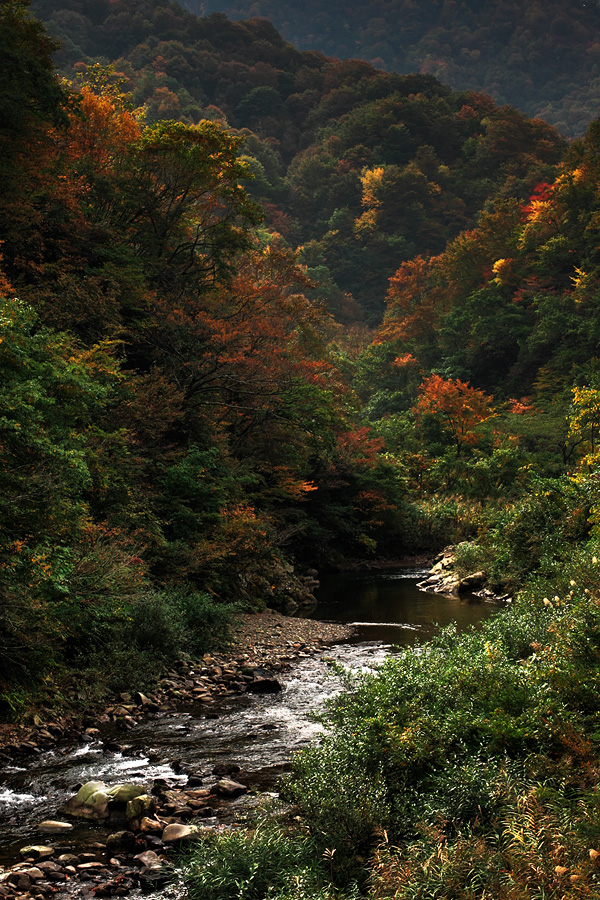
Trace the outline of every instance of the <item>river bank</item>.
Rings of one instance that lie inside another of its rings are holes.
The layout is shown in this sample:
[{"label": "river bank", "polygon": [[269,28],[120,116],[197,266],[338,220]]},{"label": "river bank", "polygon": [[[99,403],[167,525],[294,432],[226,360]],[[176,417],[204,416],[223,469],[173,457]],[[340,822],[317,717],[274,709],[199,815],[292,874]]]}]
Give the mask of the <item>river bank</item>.
[{"label": "river bank", "polygon": [[[79,717],[63,716],[58,705],[53,715],[42,722],[37,716],[32,723],[0,723],[0,762],[7,761],[16,754],[34,753],[53,746],[62,738],[83,739],[93,729],[110,721],[120,721],[125,730],[146,713],[175,700],[180,701],[193,694],[195,689],[202,688],[202,694],[214,695],[223,693],[219,672],[208,673],[208,680],[188,686],[190,670],[212,667],[234,667],[229,675],[235,675],[242,670],[263,667],[279,671],[301,655],[347,639],[352,635],[353,629],[346,625],[287,616],[268,608],[259,613],[243,614],[232,624],[230,644],[221,652],[206,655],[200,660],[179,660],[166,670],[156,689],[145,694],[133,691],[115,698],[102,709],[91,709]],[[242,693],[243,678],[237,682],[238,688],[230,691]],[[227,678],[230,684],[235,684],[236,678]]]},{"label": "river bank", "polygon": [[[11,841],[13,858],[4,855],[5,866],[0,869],[0,897],[26,897],[43,898],[68,896],[121,896],[141,886],[147,889],[163,885],[168,878],[168,862],[174,849],[200,832],[226,827],[234,821],[246,802],[255,802],[244,795],[262,788],[253,782],[252,773],[227,760],[208,770],[183,753],[181,759],[158,759],[165,751],[149,751],[135,779],[145,785],[144,797],[134,798],[137,811],[113,798],[99,816],[89,809],[85,820],[70,817],[74,797],[64,805],[36,804],[32,812],[39,819],[29,840]],[[145,727],[147,742],[168,721],[170,728],[187,728],[192,708],[194,719],[208,723],[219,718],[227,706],[236,709],[246,695],[266,695],[259,705],[267,711],[284,686],[287,673],[352,635],[352,627],[314,620],[293,618],[268,609],[258,614],[241,616],[232,627],[230,644],[223,653],[206,654],[199,660],[181,659],[166,672],[152,692],[124,694],[102,710],[80,720],[61,720],[30,726],[3,726],[1,760],[5,772],[25,767],[34,775],[38,760],[66,757],[92,760],[91,765],[103,765],[110,783],[131,765],[132,776],[141,752],[129,743],[131,735]],[[165,769],[160,778],[151,772],[157,764]],[[81,838],[82,827],[93,830]],[[93,782],[102,794],[102,782]]]}]

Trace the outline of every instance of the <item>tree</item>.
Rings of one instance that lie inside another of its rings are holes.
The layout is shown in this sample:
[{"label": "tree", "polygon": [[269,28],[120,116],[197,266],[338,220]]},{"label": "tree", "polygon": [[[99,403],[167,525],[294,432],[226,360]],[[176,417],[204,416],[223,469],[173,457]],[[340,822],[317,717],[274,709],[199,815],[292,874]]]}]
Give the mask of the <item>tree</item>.
[{"label": "tree", "polygon": [[588,386],[572,388],[572,399],[573,411],[569,419],[569,427],[568,438],[577,445],[582,445],[586,452],[582,461],[590,467],[596,463],[599,450],[598,446],[600,439],[600,390]]},{"label": "tree", "polygon": [[260,222],[261,214],[239,183],[250,175],[248,169],[237,157],[242,141],[217,123],[204,121],[195,127],[177,122],[161,122],[146,129],[130,149],[124,170],[121,175],[111,214],[113,227],[124,234],[128,243],[134,246],[147,272],[160,287],[180,294],[189,289],[197,291],[228,277],[233,256],[247,245],[247,226]]},{"label": "tree", "polygon": [[[92,480],[90,469],[90,433],[92,424],[103,408],[120,376],[108,345],[82,350],[70,336],[41,328],[33,309],[16,299],[0,301],[0,543],[0,694],[8,679],[50,665],[53,650],[65,640],[65,627],[74,628],[74,617],[85,618],[83,594],[88,602],[92,620],[102,599],[112,605],[116,592],[100,598],[89,556],[85,567],[81,567],[91,526],[87,499]],[[91,642],[93,629],[89,626],[86,635]]]},{"label": "tree", "polygon": [[416,415],[420,418],[424,416],[434,416],[440,420],[444,429],[450,436],[455,444],[457,457],[461,456],[463,447],[476,444],[478,439],[476,429],[480,424],[490,419],[495,415],[492,404],[492,399],[482,391],[471,387],[460,379],[448,380],[434,374],[424,380],[419,390],[419,397],[414,408]]}]

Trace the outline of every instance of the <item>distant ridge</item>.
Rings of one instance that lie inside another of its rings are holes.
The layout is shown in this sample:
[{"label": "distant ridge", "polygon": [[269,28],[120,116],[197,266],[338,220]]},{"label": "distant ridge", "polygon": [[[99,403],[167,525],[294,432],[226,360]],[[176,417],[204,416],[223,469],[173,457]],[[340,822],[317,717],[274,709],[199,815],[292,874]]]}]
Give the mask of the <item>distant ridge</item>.
[{"label": "distant ridge", "polygon": [[376,0],[365,2],[352,0],[340,5],[321,0],[306,0],[301,4],[279,0],[184,0],[185,7],[199,14],[223,12],[233,19],[268,18],[287,39],[300,49],[316,49],[332,57],[364,59],[381,68],[402,73],[416,72],[432,74],[453,88],[484,91],[500,103],[510,103],[530,115],[542,117],[566,136],[582,135],[590,119],[596,115],[600,101],[600,5],[579,0],[550,0],[542,5],[534,0],[498,2],[494,0],[467,0],[461,3],[450,0]]}]

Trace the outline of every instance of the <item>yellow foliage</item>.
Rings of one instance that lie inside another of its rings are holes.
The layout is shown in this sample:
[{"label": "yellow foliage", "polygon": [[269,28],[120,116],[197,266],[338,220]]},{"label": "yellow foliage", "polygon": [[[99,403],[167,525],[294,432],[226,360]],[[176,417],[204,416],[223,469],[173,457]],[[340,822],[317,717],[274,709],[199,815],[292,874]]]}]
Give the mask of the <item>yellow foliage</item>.
[{"label": "yellow foliage", "polygon": [[377,207],[381,205],[381,201],[378,196],[378,192],[382,185],[385,171],[384,167],[380,166],[372,169],[365,169],[361,176],[361,180],[363,192],[362,197],[362,204],[366,207]]}]

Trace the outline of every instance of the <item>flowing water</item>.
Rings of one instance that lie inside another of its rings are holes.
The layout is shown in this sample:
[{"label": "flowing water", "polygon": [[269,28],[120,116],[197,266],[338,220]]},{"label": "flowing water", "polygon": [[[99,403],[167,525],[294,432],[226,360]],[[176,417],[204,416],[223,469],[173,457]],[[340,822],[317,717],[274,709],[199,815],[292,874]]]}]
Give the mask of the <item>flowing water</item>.
[{"label": "flowing water", "polygon": [[[175,774],[179,758],[209,780],[213,765],[220,761],[234,762],[241,766],[240,781],[262,791],[276,788],[277,776],[287,768],[292,753],[319,737],[321,727],[310,715],[341,687],[338,677],[332,672],[332,660],[350,668],[374,668],[397,646],[428,640],[438,626],[455,620],[461,629],[483,620],[496,608],[490,604],[426,594],[415,586],[424,573],[403,571],[338,576],[323,583],[315,618],[357,623],[355,639],[298,661],[284,678],[284,689],[276,695],[245,694],[222,701],[209,709],[201,704],[184,707],[174,713],[155,713],[125,734],[103,730],[100,742],[74,746],[65,745],[0,770],[0,862],[15,862],[24,843],[40,843],[34,826],[45,818],[57,818],[58,810],[83,781],[100,780],[110,783],[130,781],[151,785],[155,778],[167,778],[172,784],[185,784],[188,776]],[[84,824],[68,835],[64,848],[102,839],[108,833],[99,826]],[[123,745],[121,752],[107,752],[101,741],[114,740]],[[249,801],[244,797],[227,804],[227,810],[234,812]]]}]

